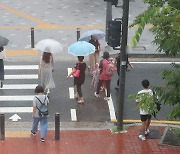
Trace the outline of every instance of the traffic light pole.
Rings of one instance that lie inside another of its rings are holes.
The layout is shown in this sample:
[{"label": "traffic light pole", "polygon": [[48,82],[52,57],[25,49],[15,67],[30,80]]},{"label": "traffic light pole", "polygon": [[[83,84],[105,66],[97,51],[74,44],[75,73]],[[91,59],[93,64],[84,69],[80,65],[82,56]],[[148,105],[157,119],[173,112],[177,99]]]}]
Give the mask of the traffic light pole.
[{"label": "traffic light pole", "polygon": [[112,5],[111,1],[107,1],[106,14],[106,36],[105,41],[108,42],[108,22],[112,20]]},{"label": "traffic light pole", "polygon": [[118,109],[117,123],[117,127],[121,129],[119,130],[123,130],[123,116],[124,104],[125,86],[126,67],[127,59],[127,51],[126,53],[127,47],[128,29],[128,25],[129,7],[129,0],[123,0],[123,9],[122,26],[122,35],[121,52],[121,59],[120,70],[119,83],[120,81],[119,88],[119,92],[118,105]]}]

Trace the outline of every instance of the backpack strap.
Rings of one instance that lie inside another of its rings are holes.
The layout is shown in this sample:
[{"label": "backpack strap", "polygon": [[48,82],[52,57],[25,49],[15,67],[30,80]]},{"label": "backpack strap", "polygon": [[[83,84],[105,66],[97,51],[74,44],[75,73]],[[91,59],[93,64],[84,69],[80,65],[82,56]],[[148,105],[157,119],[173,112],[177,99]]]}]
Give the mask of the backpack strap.
[{"label": "backpack strap", "polygon": [[45,97],[43,104],[42,101],[36,96],[35,95],[36,98],[42,105],[45,104],[46,98],[46,94]]}]

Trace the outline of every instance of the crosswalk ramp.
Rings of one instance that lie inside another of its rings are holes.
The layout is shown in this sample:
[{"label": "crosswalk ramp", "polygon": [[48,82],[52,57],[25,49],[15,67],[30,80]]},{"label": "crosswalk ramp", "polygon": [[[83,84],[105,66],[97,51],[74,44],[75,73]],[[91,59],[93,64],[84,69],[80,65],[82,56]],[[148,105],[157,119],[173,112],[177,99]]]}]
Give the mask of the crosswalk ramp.
[{"label": "crosswalk ramp", "polygon": [[[38,65],[30,65],[24,64],[26,65],[5,65],[4,68],[5,70],[4,83],[3,87],[0,90],[0,113],[31,113],[32,111],[32,102],[34,95],[34,90],[35,88],[38,84]],[[19,103],[15,103],[16,102],[17,102]],[[26,106],[25,104],[26,101]]]}]

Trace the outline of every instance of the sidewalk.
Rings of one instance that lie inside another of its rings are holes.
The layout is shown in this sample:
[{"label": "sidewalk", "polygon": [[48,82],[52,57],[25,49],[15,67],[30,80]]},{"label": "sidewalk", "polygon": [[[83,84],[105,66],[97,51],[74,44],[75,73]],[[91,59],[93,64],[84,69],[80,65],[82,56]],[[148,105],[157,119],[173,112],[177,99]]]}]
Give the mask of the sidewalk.
[{"label": "sidewalk", "polygon": [[[54,139],[54,131],[50,130],[48,131],[48,135],[45,142],[40,142],[39,131],[36,136],[31,136],[28,131],[28,136],[16,137],[6,137],[4,141],[0,141],[0,153],[3,154],[44,154],[152,154],[150,153],[157,154],[176,154],[180,153],[180,148],[169,146],[160,145],[159,143],[160,139],[148,139],[145,141],[138,140],[139,126],[130,126],[127,133],[119,134],[112,134],[109,129],[105,130],[61,130],[60,135],[60,140],[56,141]],[[155,129],[159,129],[163,134],[165,127],[163,126],[152,126],[151,128]]]}]

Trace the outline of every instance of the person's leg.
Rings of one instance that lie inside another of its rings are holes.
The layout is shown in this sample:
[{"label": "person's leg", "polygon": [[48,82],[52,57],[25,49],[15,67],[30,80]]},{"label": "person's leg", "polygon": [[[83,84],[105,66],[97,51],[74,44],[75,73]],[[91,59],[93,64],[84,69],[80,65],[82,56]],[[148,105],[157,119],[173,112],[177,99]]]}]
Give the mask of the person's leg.
[{"label": "person's leg", "polygon": [[38,118],[33,118],[32,128],[31,132],[32,130],[32,133],[36,133],[38,129],[38,124],[40,119]]},{"label": "person's leg", "polygon": [[78,104],[79,103],[83,103],[84,101],[82,95],[82,93],[81,84],[78,84],[77,86],[77,90],[79,98]]},{"label": "person's leg", "polygon": [[42,138],[46,137],[47,133],[47,129],[48,125],[47,121],[47,117],[42,117],[40,120],[40,125],[41,129],[40,133],[41,137]]},{"label": "person's leg", "polygon": [[148,115],[148,117],[146,121],[145,131],[147,131],[150,125],[151,121],[151,115]]},{"label": "person's leg", "polygon": [[106,83],[107,95],[107,97],[110,97],[110,84],[111,80],[107,80],[105,81]]},{"label": "person's leg", "polygon": [[97,93],[99,96],[100,91],[103,81],[104,80],[99,80],[97,87],[96,95]]},{"label": "person's leg", "polygon": [[143,121],[141,127],[141,132],[144,137],[145,135],[145,133],[146,123],[147,122]]},{"label": "person's leg", "polygon": [[141,127],[141,135],[139,135],[139,139],[144,140],[146,140],[145,135],[145,131],[146,125],[147,115],[140,115],[141,121],[142,122]]},{"label": "person's leg", "polygon": [[98,64],[99,62],[99,52],[95,52],[95,66],[97,62]]},{"label": "person's leg", "polygon": [[89,58],[90,70],[91,75],[94,69],[94,64],[93,66],[94,60],[94,53],[93,53],[89,55]]}]

